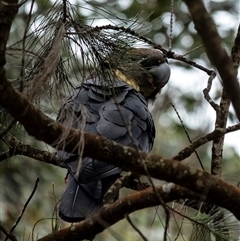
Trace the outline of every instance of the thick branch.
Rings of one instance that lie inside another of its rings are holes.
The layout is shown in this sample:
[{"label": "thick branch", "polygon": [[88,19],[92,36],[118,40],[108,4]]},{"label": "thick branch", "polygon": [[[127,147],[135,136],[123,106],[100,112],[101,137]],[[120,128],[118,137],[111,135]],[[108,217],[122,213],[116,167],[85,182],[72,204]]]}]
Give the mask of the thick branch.
[{"label": "thick branch", "polygon": [[[184,165],[177,161],[169,160],[165,160],[161,157],[148,155],[133,148],[123,146],[115,143],[102,137],[85,133],[72,129],[68,129],[61,124],[49,118],[33,105],[23,96],[13,88],[6,78],[3,66],[5,62],[0,62],[0,104],[17,120],[23,125],[28,133],[54,147],[68,151],[77,153],[77,148],[80,140],[84,136],[84,150],[83,155],[92,157],[120,167],[125,170],[129,170],[135,173],[146,175],[146,167],[151,177],[153,177],[175,183],[189,189],[198,194],[231,211],[240,220],[239,206],[240,200],[240,191],[235,187],[227,183],[212,176],[208,173]],[[104,215],[100,213],[97,223],[90,220],[80,223],[84,231],[87,224],[90,230],[102,230],[99,226],[99,219],[108,221],[107,226],[112,223],[110,219],[106,219]],[[127,205],[123,207],[120,201],[114,204],[119,211],[118,215],[125,215],[122,210],[129,210]],[[109,211],[107,215],[113,219],[118,216]],[[5,49],[0,49],[0,59],[5,53]],[[74,238],[75,237],[74,228],[70,229]],[[137,202],[141,203],[141,196],[137,198]]]},{"label": "thick branch", "polygon": [[240,26],[239,24],[237,34],[236,36],[234,45],[231,52],[232,60],[234,67],[234,68],[238,69],[240,61]]},{"label": "thick branch", "polygon": [[[4,65],[6,61],[5,60],[5,55],[6,45],[8,40],[10,28],[13,20],[18,10],[18,1],[16,0],[6,0],[4,1],[0,1],[0,30],[1,28],[0,35],[0,67]],[[0,69],[0,73],[1,75],[3,70],[1,67]]]},{"label": "thick branch", "polygon": [[[101,232],[108,227],[119,221],[124,218],[128,214],[141,209],[158,205],[160,205],[158,195],[155,194],[155,189],[161,197],[165,202],[169,202],[180,198],[184,199],[188,198],[193,200],[196,199],[201,201],[205,201],[212,202],[212,200],[207,199],[203,196],[195,193],[188,189],[172,184],[166,184],[162,186],[155,187],[154,191],[152,187],[144,190],[124,197],[116,201],[116,202],[101,209],[99,213],[95,215],[92,219],[83,221],[76,225],[71,227],[60,230],[49,235],[39,239],[38,241],[60,241],[71,240],[73,241],[87,239],[93,239],[97,234]],[[219,199],[217,201],[220,205],[221,200]]]},{"label": "thick branch", "polygon": [[[11,133],[6,133],[2,138],[9,147],[9,151],[4,153],[0,155],[0,162],[3,161],[8,158],[17,155],[21,155],[29,157],[40,161],[58,166],[61,166],[57,158],[55,153],[51,153],[47,151],[40,150],[29,145],[23,143],[10,134]],[[0,126],[1,128],[1,123]]]},{"label": "thick branch", "polygon": [[[240,219],[240,214],[238,208],[240,201],[240,191],[235,187],[210,175],[210,174],[182,164],[177,161],[169,160],[165,160],[161,157],[148,155],[133,148],[123,146],[115,143],[102,137],[85,133],[72,129],[67,129],[61,124],[49,118],[38,109],[31,104],[27,99],[14,89],[6,79],[2,80],[0,87],[3,91],[0,96],[0,104],[6,108],[20,123],[24,125],[29,134],[55,147],[71,152],[77,152],[76,145],[84,135],[85,145],[83,155],[92,157],[120,167],[125,170],[129,170],[135,173],[146,175],[146,172],[143,163],[144,161],[151,177],[164,180],[178,184],[190,189],[195,192],[205,195],[211,199],[223,199],[223,206],[232,212]],[[59,142],[61,136],[65,137],[65,141]],[[15,99],[13,104],[11,99]]]},{"label": "thick branch", "polygon": [[[214,175],[219,175],[219,177],[222,173],[222,165],[224,140],[225,136],[221,136],[213,141],[212,150],[212,154],[211,173]],[[216,117],[215,128],[226,128],[230,104],[230,101],[225,91],[225,88],[223,88],[222,95],[220,103],[219,108],[216,109]],[[234,45],[231,52],[231,58],[233,65],[237,72],[238,72],[239,62],[239,55],[240,49],[239,50],[240,35],[240,29],[238,28],[237,36],[236,36]]]},{"label": "thick branch", "polygon": [[237,115],[237,116],[240,121],[240,89],[239,84],[237,80],[237,73],[233,66],[231,59],[228,55],[222,44],[222,41],[217,31],[216,26],[213,21],[210,15],[207,11],[202,1],[203,0],[194,0],[196,1],[188,0],[184,0],[188,7],[192,17],[196,29],[201,37],[205,47],[208,56],[212,63],[217,69],[223,82],[226,92],[228,96],[231,100]]}]

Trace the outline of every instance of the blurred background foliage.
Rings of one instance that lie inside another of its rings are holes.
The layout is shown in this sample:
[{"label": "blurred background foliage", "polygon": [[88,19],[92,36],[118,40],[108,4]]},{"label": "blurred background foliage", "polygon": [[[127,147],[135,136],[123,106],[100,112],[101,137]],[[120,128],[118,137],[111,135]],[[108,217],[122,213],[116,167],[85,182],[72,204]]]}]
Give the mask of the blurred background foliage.
[{"label": "blurred background foliage", "polygon": [[[35,181],[38,175],[40,180],[37,190],[20,223],[14,232],[20,240],[32,240],[31,233],[34,229],[33,237],[42,236],[50,232],[56,224],[51,219],[54,214],[56,205],[64,189],[64,179],[66,171],[60,168],[38,162],[22,156],[15,156],[0,163],[0,221],[8,228],[12,227],[34,187]],[[150,106],[156,125],[156,139],[152,153],[167,157],[172,157],[189,144],[187,137],[178,117],[171,104],[175,106],[190,136],[193,141],[214,129],[215,115],[214,111],[204,99],[202,91],[207,85],[208,76],[201,71],[179,61],[169,60],[172,72],[172,76],[168,85],[164,88],[154,104]],[[77,10],[72,12],[73,17],[88,25],[97,26],[111,24],[128,27],[168,49],[170,41],[170,1],[164,0],[102,0],[90,1],[72,0],[68,2]],[[172,49],[176,54],[183,54],[190,59],[208,68],[212,68],[201,44],[201,40],[197,34],[185,4],[181,1],[174,1],[173,14]],[[224,45],[229,53],[233,44],[239,22],[239,1],[231,0],[225,1],[217,0],[213,1],[205,0],[206,5],[217,26]],[[18,45],[14,44],[23,38],[32,1],[27,1],[20,9],[11,29],[11,33],[8,45],[7,64],[7,77],[19,88],[19,79],[21,67],[21,50],[21,41]],[[131,215],[133,221],[150,240],[161,240],[163,234],[164,218],[164,213],[161,208],[150,208]],[[238,183],[240,170],[239,149],[239,133],[227,135],[224,150],[223,178],[234,184]],[[49,89],[45,87],[36,103],[44,112],[52,118],[56,118],[57,112],[71,89],[71,84],[68,90],[62,87],[56,95],[52,91],[50,84]],[[126,221],[122,221],[97,236],[96,240],[142,240]],[[28,32],[34,31],[45,21],[46,15],[51,17],[51,13],[56,6],[54,0],[35,0],[31,18],[32,24]],[[172,218],[169,240],[188,240],[191,226],[189,222],[175,214]],[[14,128],[10,132],[23,142],[44,150],[55,151],[48,146],[31,138],[20,128]],[[74,86],[81,81],[81,61],[69,64],[67,78]],[[211,160],[211,142],[198,149],[198,153],[206,170],[210,170]],[[34,36],[37,46],[34,41],[26,43],[26,49],[40,48],[51,34],[51,30],[44,39],[39,30]],[[219,80],[215,78],[210,96],[217,102],[220,100],[222,86]],[[196,155],[187,158],[184,162],[200,168]],[[229,117],[229,125],[236,123],[232,108]],[[0,140],[0,153],[5,151],[9,148]],[[70,54],[66,45],[62,55],[68,59]],[[30,60],[26,65],[30,69],[35,66]],[[123,189],[121,194],[126,195],[130,190]],[[3,123],[6,127],[10,120],[10,116]],[[62,227],[69,225],[60,221]],[[136,43],[135,47],[139,47],[142,43]],[[239,235],[235,230],[236,241]],[[52,15],[52,21],[58,16]],[[0,239],[4,238],[0,232]],[[15,55],[19,55],[17,61]],[[54,90],[58,90],[57,84]],[[1,115],[6,117],[2,111]]]}]

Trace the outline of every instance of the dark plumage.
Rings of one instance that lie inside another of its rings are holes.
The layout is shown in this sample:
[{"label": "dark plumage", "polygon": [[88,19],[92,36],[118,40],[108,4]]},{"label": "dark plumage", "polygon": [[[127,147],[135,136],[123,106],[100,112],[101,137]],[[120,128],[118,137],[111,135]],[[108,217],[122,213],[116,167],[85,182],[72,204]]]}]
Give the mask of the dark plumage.
[{"label": "dark plumage", "polygon": [[[127,146],[134,146],[145,152],[149,152],[152,148],[155,135],[155,129],[151,114],[148,109],[147,104],[147,100],[154,99],[156,95],[167,82],[170,75],[170,70],[163,55],[159,50],[147,49],[132,49],[125,58],[138,71],[134,72],[132,68],[128,71],[127,65],[118,66],[114,67],[114,61],[111,62],[111,71],[113,71],[114,81],[110,81],[106,76],[93,75],[88,78],[82,86],[77,88],[75,92],[61,109],[58,120],[68,126],[86,131],[96,135],[100,135]],[[79,156],[61,151],[58,151],[58,157],[69,170],[66,189],[62,197],[59,212],[59,216],[64,220],[68,222],[78,222],[90,216],[99,210],[102,206],[104,196],[109,188],[116,180],[121,172],[120,168],[86,157],[80,159]],[[79,160],[81,161],[80,172],[77,172]]]}]

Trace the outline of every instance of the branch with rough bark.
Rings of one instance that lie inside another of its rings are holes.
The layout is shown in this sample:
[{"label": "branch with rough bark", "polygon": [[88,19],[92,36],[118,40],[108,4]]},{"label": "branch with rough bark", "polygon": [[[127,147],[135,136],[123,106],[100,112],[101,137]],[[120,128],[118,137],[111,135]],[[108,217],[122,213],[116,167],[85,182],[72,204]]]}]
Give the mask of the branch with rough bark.
[{"label": "branch with rough bark", "polygon": [[[138,174],[146,175],[146,167],[151,177],[175,183],[207,197],[211,199],[222,199],[221,206],[234,213],[236,217],[240,219],[238,207],[240,200],[240,190],[237,188],[215,177],[210,174],[182,164],[180,162],[169,159],[164,159],[158,156],[150,155],[130,147],[126,147],[99,136],[95,136],[88,133],[83,133],[73,129],[68,129],[61,124],[49,118],[38,109],[31,104],[27,99],[14,89],[6,79],[1,79],[0,87],[6,86],[4,94],[0,96],[0,104],[9,110],[10,113],[23,125],[30,135],[32,135],[48,144],[70,152],[76,152],[78,143],[81,136],[84,135],[85,145],[83,155],[92,157],[119,167],[124,170],[128,170]],[[59,142],[59,137],[66,136],[65,141]],[[17,107],[12,103],[10,99],[15,99]],[[19,111],[24,109],[27,105],[25,112]]]},{"label": "branch with rough bark", "polygon": [[[10,5],[3,5],[0,1],[0,11],[9,11],[8,18],[4,20],[0,17],[0,29],[3,29],[5,34],[3,39],[1,39],[0,50],[0,104],[18,121],[23,125],[28,133],[38,139],[56,148],[77,153],[80,138],[84,137],[84,148],[83,155],[95,158],[120,167],[124,170],[128,170],[138,174],[146,175],[146,169],[150,176],[162,180],[174,183],[178,185],[166,185],[152,189],[152,188],[127,196],[104,208],[92,219],[84,221],[75,226],[61,230],[55,233],[40,239],[41,241],[56,240],[77,240],[85,238],[92,238],[97,234],[109,226],[124,218],[127,214],[146,207],[159,205],[159,199],[154,190],[157,190],[162,199],[166,202],[182,198],[195,199],[201,201],[205,201],[225,208],[230,211],[240,220],[239,208],[240,200],[240,190],[232,185],[225,182],[210,174],[182,164],[178,161],[184,159],[186,153],[191,154],[193,149],[219,136],[223,135],[228,131],[224,129],[211,133],[181,153],[174,159],[164,159],[158,156],[149,155],[132,148],[123,146],[99,136],[95,136],[88,133],[83,133],[73,129],[68,129],[61,124],[49,118],[37,108],[25,97],[20,93],[14,89],[10,82],[6,79],[4,67],[5,61],[5,48],[12,19],[17,10],[8,8]],[[14,1],[6,1],[4,2],[13,4]],[[6,135],[5,138],[12,137]],[[8,139],[9,144],[12,139]]]},{"label": "branch with rough bark", "polygon": [[[101,232],[108,227],[125,218],[128,214],[148,207],[152,207],[157,205],[161,205],[158,196],[159,194],[164,201],[165,202],[170,202],[181,198],[183,199],[188,198],[194,200],[206,201],[211,203],[213,200],[207,198],[203,195],[197,194],[188,189],[170,183],[164,185],[153,188],[149,188],[145,190],[126,196],[118,200],[114,203],[103,208],[91,219],[83,221],[75,225],[58,231],[39,239],[38,241],[57,241],[74,240],[93,239],[97,234]],[[217,201],[219,205],[221,200],[217,199],[213,201]],[[157,190],[158,195],[155,194]]]},{"label": "branch with rough bark", "polygon": [[[4,65],[6,61],[5,60],[5,55],[6,47],[9,35],[11,25],[14,18],[17,13],[18,9],[18,1],[16,0],[8,0],[4,1],[0,1],[0,28],[1,26],[0,37],[1,41],[0,46],[0,65]],[[3,70],[1,67],[0,74]]]},{"label": "branch with rough bark", "polygon": [[[185,0],[186,3],[192,16],[195,27],[199,34],[202,38],[208,56],[211,61],[217,69],[220,75],[223,82],[223,87],[221,99],[219,105],[213,102],[209,95],[211,84],[204,90],[204,94],[206,98],[215,110],[216,114],[215,130],[220,129],[226,129],[228,114],[229,112],[230,102],[230,98],[240,122],[240,91],[239,84],[237,80],[237,72],[239,66],[240,52],[240,41],[239,28],[238,30],[234,45],[231,53],[231,57],[227,54],[226,50],[222,47],[222,40],[219,35],[217,31],[216,26],[213,21],[210,15],[205,8],[202,0],[193,1]],[[222,174],[222,164],[224,140],[224,135],[213,140],[212,149],[211,174],[221,176]],[[224,221],[224,213],[221,220],[223,221],[218,220],[218,223],[222,222],[222,226],[225,226]]]},{"label": "branch with rough bark", "polygon": [[237,72],[233,65],[231,58],[227,53],[223,46],[222,41],[217,31],[216,26],[212,19],[210,15],[207,11],[202,1],[203,0],[197,0],[193,1],[189,0],[184,0],[184,1],[188,7],[190,13],[196,29],[201,37],[205,47],[207,55],[212,63],[217,69],[222,80],[226,92],[232,103],[239,121],[240,121],[240,89],[239,84],[237,78]]},{"label": "branch with rough bark", "polygon": [[[77,152],[77,146],[82,135],[84,136],[85,144],[83,155],[92,157],[120,167],[125,170],[129,170],[139,174],[146,175],[146,167],[151,177],[153,177],[175,183],[184,187],[188,188],[197,193],[204,195],[209,198],[223,199],[221,205],[231,211],[239,218],[238,207],[240,194],[239,189],[212,176],[206,172],[202,172],[196,169],[183,165],[177,161],[164,159],[160,157],[148,155],[129,147],[125,147],[99,136],[95,136],[88,133],[83,133],[73,129],[68,129],[61,124],[51,119],[45,115],[20,93],[13,88],[11,84],[7,80],[4,71],[0,72],[0,89],[1,93],[0,98],[0,104],[17,120],[24,126],[28,133],[38,139],[43,141],[48,144],[58,148],[63,149],[69,152]],[[66,137],[64,141],[60,141],[62,136]],[[3,63],[0,67],[3,70]],[[1,57],[4,52],[0,52]],[[231,204],[229,201],[231,197]]]},{"label": "branch with rough bark", "polygon": [[[56,156],[56,153],[52,153],[47,151],[41,150],[38,149],[30,145],[26,144],[25,144],[16,138],[8,132],[2,137],[3,140],[9,148],[9,150],[4,152],[0,155],[0,162],[1,162],[13,156],[18,155],[26,156],[34,159],[39,161],[58,166],[60,166],[60,164]],[[0,128],[5,130],[5,127],[4,129],[0,123]]]}]

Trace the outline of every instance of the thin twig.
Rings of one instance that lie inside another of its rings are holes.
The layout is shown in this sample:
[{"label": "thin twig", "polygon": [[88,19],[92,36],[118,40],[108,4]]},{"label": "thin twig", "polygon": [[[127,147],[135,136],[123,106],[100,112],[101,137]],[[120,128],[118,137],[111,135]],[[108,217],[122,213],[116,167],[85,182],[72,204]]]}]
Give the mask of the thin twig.
[{"label": "thin twig", "polygon": [[170,213],[166,205],[166,204],[160,195],[159,192],[157,192],[156,186],[154,184],[148,170],[146,165],[144,161],[142,159],[141,162],[143,166],[144,170],[146,173],[146,175],[155,193],[157,197],[165,212],[166,216],[165,220],[166,224],[165,222],[164,233],[164,239],[162,240],[167,241],[167,232],[169,225],[170,217]]},{"label": "thin twig", "polygon": [[[185,125],[184,125],[183,121],[180,116],[176,108],[173,103],[170,103],[178,117],[181,124],[188,139],[191,144],[192,144],[192,141],[189,135]],[[200,158],[200,156],[199,156],[197,151],[195,149],[194,151],[199,162],[202,169],[202,170],[206,170],[205,169]]]},{"label": "thin twig", "polygon": [[126,215],[126,219],[128,222],[132,227],[141,237],[144,241],[148,241],[148,240],[144,235],[136,226],[132,221],[133,220],[131,220],[129,215]]},{"label": "thin twig", "polygon": [[36,237],[35,239],[34,236],[35,229],[37,225],[38,224],[42,221],[48,220],[52,220],[54,218],[52,217],[50,218],[42,218],[36,221],[33,226],[31,234],[32,241],[34,241],[38,240],[38,233]]},{"label": "thin twig", "polygon": [[[223,214],[223,210],[220,209],[222,208],[217,208],[219,209],[215,210],[216,206],[213,206],[211,210],[210,211],[212,216],[210,217],[205,216],[204,215],[202,219],[198,219],[194,216],[189,216],[169,206],[167,207],[175,213],[190,221],[195,225],[200,227],[204,230],[208,231],[215,235],[215,238],[221,238],[218,240],[224,241],[222,240],[226,241],[229,240],[228,232],[226,232],[225,228],[223,229],[220,228],[222,227],[217,227],[218,229],[214,229],[216,227],[212,227],[211,225],[208,224],[212,223],[212,218],[219,222],[219,218],[221,218]],[[194,234],[194,239],[190,239],[193,241],[199,240],[198,238],[197,240],[196,238],[196,234]],[[223,233],[224,232],[220,233],[218,231],[220,230],[225,232]],[[203,240],[204,239],[200,239],[201,240]],[[206,240],[209,241],[209,239]],[[224,234],[224,238],[223,236]]]},{"label": "thin twig", "polygon": [[173,14],[174,8],[173,10],[174,4],[174,0],[171,0],[171,4],[170,11],[171,15],[170,16],[170,26],[169,41],[169,51],[172,51],[172,47],[173,33]]},{"label": "thin twig", "polygon": [[[8,133],[1,139],[9,146],[9,150],[5,152],[0,155],[0,162],[3,161],[8,158],[16,155],[20,155],[29,157],[34,159],[37,160],[58,166],[63,167],[60,162],[56,156],[56,153],[51,153],[47,151],[40,150],[30,145],[22,143],[22,142],[17,139],[12,135]],[[0,124],[0,127],[4,127]]]},{"label": "thin twig", "polygon": [[188,147],[186,147],[182,150],[174,157],[172,158],[175,160],[181,161],[188,157],[189,156],[199,147],[207,143],[208,142],[213,140],[228,133],[240,130],[240,123],[235,125],[234,125],[227,128],[226,129],[222,128],[218,128],[195,141],[191,143]]},{"label": "thin twig", "polygon": [[66,23],[67,15],[67,1],[65,0],[63,0],[63,23]]},{"label": "thin twig", "polygon": [[131,172],[128,172],[119,178],[117,180],[110,188],[105,195],[103,201],[104,204],[108,204],[112,202],[118,195],[119,191],[122,187],[124,187],[137,191],[141,191],[151,186],[147,183],[143,183],[139,180],[137,180],[139,181],[133,180],[137,178],[136,175]]},{"label": "thin twig", "polygon": [[129,172],[127,173],[121,177],[117,179],[115,183],[111,186],[105,195],[103,201],[104,205],[108,204],[113,202],[116,196],[118,196],[119,191],[125,184],[132,174],[133,173]]},{"label": "thin twig", "polygon": [[233,66],[232,61],[222,43],[222,39],[219,34],[217,30],[216,25],[213,20],[210,14],[207,10],[202,0],[197,0],[193,1],[189,0],[184,0],[184,1],[188,7],[190,13],[192,17],[193,22],[198,33],[201,36],[203,44],[205,45],[206,53],[211,62],[217,69],[223,83],[225,90],[233,105],[236,115],[240,121],[240,87],[237,78],[237,71]]},{"label": "thin twig", "polygon": [[191,53],[203,47],[204,47],[204,45],[200,45],[190,50],[186,53],[181,56],[184,56],[189,55]]},{"label": "thin twig", "polygon": [[171,51],[167,50],[160,45],[155,43],[147,38],[143,36],[140,35],[131,29],[117,26],[109,25],[105,25],[103,26],[94,28],[99,31],[106,29],[110,29],[114,30],[123,31],[126,33],[136,37],[137,38],[152,46],[153,48],[161,50],[166,56],[168,58],[173,59],[186,63],[203,71],[210,75],[213,73],[215,73],[216,72],[212,70],[200,65],[193,61],[189,59],[184,57],[184,55],[179,55]]},{"label": "thin twig", "polygon": [[210,91],[212,86],[212,82],[215,77],[216,77],[216,73],[214,71],[209,77],[207,84],[207,86],[203,91],[204,97],[206,100],[212,107],[216,112],[219,111],[219,107],[220,108],[218,104],[215,103],[212,99],[209,94]]},{"label": "thin twig", "polygon": [[[9,232],[9,234],[11,234],[17,226],[23,216],[24,213],[26,209],[34,194],[36,190],[40,179],[39,178],[38,176],[37,179],[36,179],[34,187],[29,197],[24,205],[23,209],[22,210],[20,215],[13,226]],[[8,237],[6,237],[4,241],[7,241]]]},{"label": "thin twig", "polygon": [[9,233],[8,232],[2,225],[0,222],[0,232],[1,230],[3,234],[4,233],[6,236],[6,238],[10,239],[12,241],[19,241],[17,239],[13,234]]},{"label": "thin twig", "polygon": [[[214,140],[213,139],[212,149],[212,153],[211,172],[214,176],[215,175],[221,176],[222,172],[223,153],[224,141],[225,137],[224,135]],[[225,86],[224,88],[223,86],[221,101],[220,99],[220,105],[218,109],[216,111],[216,117],[215,128],[226,128],[228,115],[229,114],[230,100],[227,95]],[[236,37],[234,46],[232,48],[231,54],[231,58],[234,68],[238,72],[240,53],[240,29],[238,28],[237,36]],[[228,233],[228,231],[225,220],[224,219],[224,213],[222,212],[217,221],[214,218],[213,223],[214,226],[218,226],[224,228],[226,233]],[[220,237],[216,237],[216,241],[221,241],[224,240]]]}]

